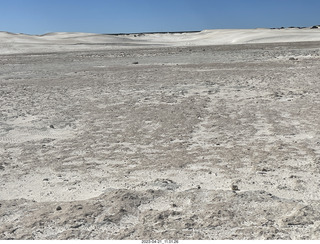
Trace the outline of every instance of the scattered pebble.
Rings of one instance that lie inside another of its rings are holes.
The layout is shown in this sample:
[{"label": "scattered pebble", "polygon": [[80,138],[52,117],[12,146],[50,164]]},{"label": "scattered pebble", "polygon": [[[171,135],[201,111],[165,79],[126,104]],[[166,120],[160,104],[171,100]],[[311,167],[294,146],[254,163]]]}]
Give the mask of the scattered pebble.
[{"label": "scattered pebble", "polygon": [[58,211],[62,210],[61,206],[59,206],[55,209]]},{"label": "scattered pebble", "polygon": [[239,191],[239,189],[237,185],[232,184],[231,189],[232,187],[232,191]]}]

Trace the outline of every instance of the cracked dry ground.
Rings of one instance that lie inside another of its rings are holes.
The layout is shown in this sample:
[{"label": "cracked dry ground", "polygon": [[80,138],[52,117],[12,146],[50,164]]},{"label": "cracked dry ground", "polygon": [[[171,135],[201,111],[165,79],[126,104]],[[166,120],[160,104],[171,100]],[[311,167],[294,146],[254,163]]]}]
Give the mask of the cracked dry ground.
[{"label": "cracked dry ground", "polygon": [[293,43],[181,48],[167,48],[38,54],[1,55],[0,63],[0,239],[320,239],[320,233],[320,134],[319,99],[320,55],[319,43]]}]

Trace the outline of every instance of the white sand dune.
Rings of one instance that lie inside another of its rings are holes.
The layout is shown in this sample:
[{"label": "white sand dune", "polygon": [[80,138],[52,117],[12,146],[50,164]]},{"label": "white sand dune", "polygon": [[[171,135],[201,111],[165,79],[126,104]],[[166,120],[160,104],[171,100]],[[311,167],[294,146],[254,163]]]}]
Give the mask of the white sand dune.
[{"label": "white sand dune", "polygon": [[170,34],[148,34],[143,37],[140,37],[140,40],[145,40],[153,43],[157,43],[161,44],[164,43],[168,44],[185,45],[214,45],[235,44],[258,43],[289,42],[312,41],[320,41],[320,29],[227,29],[225,30],[221,29],[219,30],[206,30],[196,33]]},{"label": "white sand dune", "polygon": [[307,28],[303,29],[293,28],[287,29],[233,29],[205,30],[200,32],[188,33],[170,33],[148,34],[109,35],[105,34],[81,33],[72,33],[62,32],[50,33],[43,35],[36,35],[16,34],[5,32],[0,32],[0,54],[21,53],[54,52],[65,51],[101,49],[113,49],[139,47],[143,47],[147,45],[156,46],[186,46],[209,45],[225,45],[236,44],[259,43],[294,42],[315,41],[320,41],[320,29],[313,29]]}]

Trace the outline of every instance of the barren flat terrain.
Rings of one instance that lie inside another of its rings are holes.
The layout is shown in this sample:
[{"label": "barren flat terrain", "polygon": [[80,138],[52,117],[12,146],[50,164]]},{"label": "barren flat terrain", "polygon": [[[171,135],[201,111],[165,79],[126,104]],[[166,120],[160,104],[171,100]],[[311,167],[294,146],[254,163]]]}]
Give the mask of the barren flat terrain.
[{"label": "barren flat terrain", "polygon": [[94,50],[70,50],[46,52],[11,52],[0,55],[0,239],[320,239],[320,42],[283,43],[263,44],[164,46],[145,46]]}]

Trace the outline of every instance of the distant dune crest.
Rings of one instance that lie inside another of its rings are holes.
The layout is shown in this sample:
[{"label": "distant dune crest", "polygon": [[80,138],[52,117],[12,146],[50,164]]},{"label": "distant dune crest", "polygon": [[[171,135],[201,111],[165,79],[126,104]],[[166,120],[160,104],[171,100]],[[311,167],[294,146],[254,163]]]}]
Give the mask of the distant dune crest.
[{"label": "distant dune crest", "polygon": [[182,32],[155,32],[151,33],[115,34],[98,34],[92,33],[62,32],[48,33],[41,35],[36,35],[18,34],[7,32],[0,32],[0,54],[23,53],[46,52],[56,52],[99,49],[124,49],[151,46],[190,46],[213,45],[224,45],[237,44],[260,43],[295,42],[320,41],[320,25],[316,25],[308,28],[296,27],[269,29],[224,29]]}]

